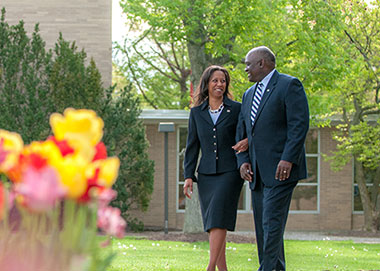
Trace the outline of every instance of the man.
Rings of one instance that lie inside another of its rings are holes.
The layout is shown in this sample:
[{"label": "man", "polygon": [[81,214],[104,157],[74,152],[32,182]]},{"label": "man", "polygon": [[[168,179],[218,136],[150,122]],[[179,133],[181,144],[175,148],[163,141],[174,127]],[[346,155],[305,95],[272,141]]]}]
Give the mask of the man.
[{"label": "man", "polygon": [[246,56],[245,62],[249,80],[256,83],[244,93],[237,131],[237,141],[248,136],[249,148],[246,152],[242,152],[237,154],[241,177],[250,182],[251,193],[259,260],[261,271],[285,270],[285,262],[283,236],[293,191],[298,181],[307,177],[306,161],[304,145],[305,139],[309,126],[309,114],[307,98],[302,84],[297,78],[277,72],[275,68],[276,61],[273,52],[265,46],[253,48]]}]

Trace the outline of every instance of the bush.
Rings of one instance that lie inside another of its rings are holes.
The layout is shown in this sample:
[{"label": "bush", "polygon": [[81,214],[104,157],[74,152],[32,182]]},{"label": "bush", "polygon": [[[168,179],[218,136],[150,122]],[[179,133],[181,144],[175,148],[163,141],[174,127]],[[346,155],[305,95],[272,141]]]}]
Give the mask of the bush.
[{"label": "bush", "polygon": [[84,50],[79,51],[74,42],[70,43],[64,40],[61,33],[53,50],[45,50],[45,43],[39,34],[39,29],[37,23],[30,39],[25,33],[23,21],[14,26],[9,26],[5,20],[5,8],[1,11],[0,32],[0,128],[19,133],[27,145],[31,140],[43,140],[51,133],[48,120],[51,113],[55,112],[62,113],[66,107],[93,109],[105,121],[104,134],[104,141],[111,155],[117,155],[121,162],[119,176],[113,188],[118,191],[118,196],[113,205],[120,208],[124,217],[128,220],[128,210],[133,202],[143,210],[147,209],[153,188],[153,176],[154,172],[153,161],[149,160],[147,152],[148,143],[145,137],[145,129],[138,117],[141,111],[139,102],[131,93],[131,88],[127,87],[119,93],[115,93],[114,87],[104,88],[102,84],[101,76],[93,60],[86,66],[87,56]]},{"label": "bush", "polygon": [[121,210],[128,222],[136,225],[136,221],[128,217],[127,211],[133,203],[145,211],[149,206],[150,196],[153,191],[154,162],[150,160],[146,151],[148,147],[148,142],[145,136],[145,129],[141,120],[137,119],[141,112],[139,100],[133,96],[131,85],[129,85],[114,97],[114,92],[112,87],[107,92],[107,103],[101,115],[105,123],[105,131],[104,140],[110,151],[110,155],[117,155],[121,161],[118,180],[114,185],[114,189],[119,192],[117,199],[113,202],[113,206],[117,207]]},{"label": "bush", "polygon": [[45,139],[50,132],[48,120],[50,114],[54,112],[54,104],[51,99],[52,93],[49,83],[49,75],[52,63],[52,59],[51,52],[46,52],[44,42],[38,34],[38,23],[30,39],[24,29],[24,25],[21,20],[18,25],[10,26],[5,22],[5,10],[3,9],[1,14],[0,29],[0,127],[4,129],[19,133],[26,144],[33,140],[40,140]]}]

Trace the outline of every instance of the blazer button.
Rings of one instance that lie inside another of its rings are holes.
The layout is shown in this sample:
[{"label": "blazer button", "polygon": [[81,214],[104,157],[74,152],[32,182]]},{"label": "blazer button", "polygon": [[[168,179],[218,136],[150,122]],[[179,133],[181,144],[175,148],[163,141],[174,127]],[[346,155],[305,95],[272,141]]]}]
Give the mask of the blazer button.
[{"label": "blazer button", "polygon": [[218,151],[214,150],[215,153]]},{"label": "blazer button", "polygon": [[216,138],[215,134],[213,137],[214,138]]},{"label": "blazer button", "polygon": [[218,157],[216,157],[216,160],[218,160]]},{"label": "blazer button", "polygon": [[216,142],[214,142],[214,145],[216,145]]},{"label": "blazer button", "polygon": [[216,131],[216,128],[213,128],[213,131]]}]

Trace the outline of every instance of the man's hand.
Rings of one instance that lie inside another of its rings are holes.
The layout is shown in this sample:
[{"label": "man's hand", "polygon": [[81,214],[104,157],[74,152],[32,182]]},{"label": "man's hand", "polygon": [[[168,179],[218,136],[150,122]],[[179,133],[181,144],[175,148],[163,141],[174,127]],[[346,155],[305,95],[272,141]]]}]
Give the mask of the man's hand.
[{"label": "man's hand", "polygon": [[251,164],[246,162],[242,164],[240,168],[240,174],[242,179],[247,181],[252,182],[252,177],[253,173],[251,168]]},{"label": "man's hand", "polygon": [[289,178],[291,171],[292,167],[292,163],[284,160],[281,160],[278,164],[275,177],[278,180],[283,181]]},{"label": "man's hand", "polygon": [[184,195],[190,199],[191,199],[191,195],[193,191],[193,180],[191,178],[187,178],[186,180],[185,178],[185,183],[183,189],[183,191]]},{"label": "man's hand", "polygon": [[233,146],[231,147],[238,153],[243,152],[247,150],[248,148],[248,138],[246,138],[238,142]]}]

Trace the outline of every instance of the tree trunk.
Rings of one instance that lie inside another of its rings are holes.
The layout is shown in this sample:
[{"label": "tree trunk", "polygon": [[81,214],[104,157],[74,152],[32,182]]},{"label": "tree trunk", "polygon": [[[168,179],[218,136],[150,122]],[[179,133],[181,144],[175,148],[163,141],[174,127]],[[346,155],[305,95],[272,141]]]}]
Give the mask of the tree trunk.
[{"label": "tree trunk", "polygon": [[[198,192],[197,185],[194,183],[192,198],[191,200],[187,199],[186,200],[185,220],[184,225],[184,233],[198,233],[203,232],[203,227],[199,201],[198,196]],[[192,73],[191,74],[191,81],[195,87],[198,85],[199,81],[204,70],[208,65],[207,64],[204,45],[198,44],[199,43],[188,42],[188,49],[191,66]]]},{"label": "tree trunk", "polygon": [[362,163],[356,159],[356,156],[354,156],[355,170],[355,178],[358,185],[359,191],[364,213],[364,230],[374,232],[378,230],[378,217],[376,216],[376,212],[370,197],[369,191],[367,187]]},{"label": "tree trunk", "polygon": [[[197,185],[195,184],[193,189],[192,200],[186,199],[186,206],[185,215],[184,232],[187,233],[198,233],[203,232],[203,226],[198,196],[198,192]],[[191,81],[195,87],[198,85],[199,81],[204,70],[208,65],[206,59],[204,44],[200,44],[192,42],[188,42],[188,47],[189,57],[191,65]]]},{"label": "tree trunk", "polygon": [[184,225],[183,229],[184,233],[200,233],[204,231],[203,228],[202,218],[200,209],[200,205],[198,197],[198,192],[197,185],[195,182],[193,185],[193,189],[192,198],[190,199],[186,198],[186,205],[185,212]]},{"label": "tree trunk", "polygon": [[191,81],[196,88],[203,72],[209,65],[209,57],[206,53],[205,45],[208,38],[207,36],[207,32],[200,18],[201,14],[199,14],[191,8],[187,10],[188,14],[187,19],[183,20],[184,25],[191,26],[192,30],[189,32],[187,44],[188,53],[191,66]]},{"label": "tree trunk", "polygon": [[[187,18],[191,18],[183,21],[184,24],[193,26],[193,31],[189,32],[187,44],[189,58],[191,66],[191,81],[194,87],[196,88],[199,82],[203,72],[209,65],[208,57],[205,46],[207,38],[206,32],[200,18],[197,18],[201,15],[197,13],[191,8],[189,8]],[[192,200],[186,199],[186,204],[184,226],[184,233],[198,233],[203,232],[203,226],[198,195],[197,185],[194,183],[192,198]],[[189,20],[196,20],[192,21]]]},{"label": "tree trunk", "polygon": [[204,44],[200,44],[189,41],[187,45],[189,54],[189,58],[191,65],[191,82],[192,82],[195,89],[198,85],[198,84],[203,72],[208,66],[209,65],[206,57]]},{"label": "tree trunk", "polygon": [[380,231],[380,187],[379,188],[380,182],[380,167],[378,167],[373,181],[373,186],[371,191],[371,195],[374,208],[375,216],[375,223],[377,231]]}]

